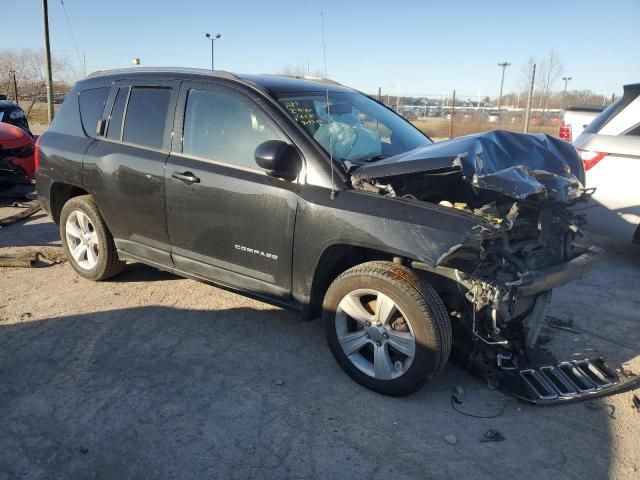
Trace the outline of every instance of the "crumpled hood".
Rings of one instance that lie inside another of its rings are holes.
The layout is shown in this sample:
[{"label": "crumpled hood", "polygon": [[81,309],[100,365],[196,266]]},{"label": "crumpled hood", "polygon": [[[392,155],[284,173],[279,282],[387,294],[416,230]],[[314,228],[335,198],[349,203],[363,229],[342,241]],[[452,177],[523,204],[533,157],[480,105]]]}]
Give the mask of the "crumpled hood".
[{"label": "crumpled hood", "polygon": [[459,170],[465,179],[478,189],[495,191],[516,199],[524,199],[530,196],[543,194],[554,201],[565,201],[578,197],[585,178],[583,165],[574,147],[569,143],[545,134],[532,135],[498,130],[471,135],[436,143],[357,167],[350,174],[357,180],[380,179],[415,174],[443,173]]}]

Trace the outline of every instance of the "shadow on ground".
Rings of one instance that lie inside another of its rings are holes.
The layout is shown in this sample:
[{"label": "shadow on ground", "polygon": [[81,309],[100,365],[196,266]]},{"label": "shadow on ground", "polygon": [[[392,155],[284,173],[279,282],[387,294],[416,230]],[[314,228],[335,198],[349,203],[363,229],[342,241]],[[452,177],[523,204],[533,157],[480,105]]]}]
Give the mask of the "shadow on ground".
[{"label": "shadow on ground", "polygon": [[[148,306],[0,326],[0,478],[478,478],[606,478],[612,453],[606,411],[591,411],[580,405],[553,408],[527,407],[482,387],[454,366],[429,387],[406,399],[385,398],[359,387],[339,371],[323,342],[320,322],[302,322],[293,314],[278,310],[265,311],[242,307],[224,310],[190,310]],[[452,411],[449,401],[450,390],[461,379],[471,402],[463,407],[481,415],[497,411],[508,400],[503,416],[490,420],[471,419]],[[501,430],[507,439],[500,443],[479,443],[479,438],[489,427]],[[442,438],[449,433],[458,436],[458,445],[448,445]]]},{"label": "shadow on ground", "polygon": [[0,231],[0,248],[30,246],[53,246],[60,245],[60,240],[58,226],[49,220],[45,212],[41,211],[22,221],[3,227]]},{"label": "shadow on ground", "polygon": [[[523,405],[485,387],[451,364],[430,386],[407,398],[387,398],[361,388],[340,371],[324,343],[321,321],[303,322],[295,314],[276,309],[260,309],[258,303],[134,263],[113,281],[96,284],[80,279],[68,265],[0,272],[0,479],[101,478],[261,479],[303,478],[386,479],[425,478],[532,479],[637,478],[637,456],[634,452],[634,412],[621,405],[621,396],[580,404],[546,408]],[[584,279],[554,292],[551,313],[592,329],[605,325],[608,338],[638,344],[638,271],[625,256],[614,256]],[[0,230],[0,248],[57,245],[57,227],[39,215],[28,221]],[[605,341],[557,332],[552,343],[571,352],[599,350],[621,362],[638,354]],[[459,381],[465,388],[463,411],[486,416],[507,408],[495,419],[474,419],[452,410],[449,394]],[[507,440],[497,443],[478,442],[487,429],[498,429]],[[452,434],[458,438],[456,445],[447,444],[442,437]],[[78,312],[80,307],[89,312],[53,315],[49,311]],[[184,308],[157,305],[183,304],[185,297],[191,302]]]}]

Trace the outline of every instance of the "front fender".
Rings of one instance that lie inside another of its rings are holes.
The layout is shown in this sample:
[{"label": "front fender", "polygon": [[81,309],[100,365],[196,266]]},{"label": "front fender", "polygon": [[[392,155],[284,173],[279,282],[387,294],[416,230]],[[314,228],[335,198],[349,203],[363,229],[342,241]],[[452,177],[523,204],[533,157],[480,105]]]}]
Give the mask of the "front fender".
[{"label": "front fender", "polygon": [[335,245],[349,245],[371,249],[394,256],[399,256],[434,265],[440,257],[457,245],[477,241],[479,246],[481,239],[478,233],[491,227],[479,218],[467,213],[423,202],[411,201],[355,190],[347,190],[338,193],[335,199],[331,201],[329,189],[306,185],[301,192],[297,213],[293,255],[292,285],[294,294],[309,297],[314,274],[325,251]]}]

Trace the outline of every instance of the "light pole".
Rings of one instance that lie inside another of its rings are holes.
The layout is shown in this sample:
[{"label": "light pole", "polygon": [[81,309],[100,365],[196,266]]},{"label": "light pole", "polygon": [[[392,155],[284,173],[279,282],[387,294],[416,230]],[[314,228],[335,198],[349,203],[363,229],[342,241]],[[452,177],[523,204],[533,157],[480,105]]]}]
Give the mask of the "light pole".
[{"label": "light pole", "polygon": [[211,70],[214,70],[214,41],[222,37],[220,33],[209,34],[211,33],[207,33],[206,32],[205,37],[211,40]]},{"label": "light pole", "polygon": [[498,107],[498,111],[502,110],[501,109],[501,106],[503,90],[504,78],[506,67],[512,65],[508,62],[501,62],[503,63],[498,63],[498,66],[502,68],[502,72],[501,81],[500,91]]},{"label": "light pole", "polygon": [[53,93],[52,68],[50,46],[48,12],[48,0],[42,0],[44,40],[45,66],[45,81],[47,96],[47,102],[48,122],[50,124],[54,116]]},{"label": "light pole", "polygon": [[565,82],[563,94],[563,107],[566,107],[566,97],[567,87],[568,81],[569,81],[573,78],[571,77],[562,77],[562,80]]},{"label": "light pole", "polygon": [[15,70],[11,69],[13,70],[9,70],[9,74],[12,75],[13,84],[15,101],[16,105],[19,105],[18,89],[17,87],[16,74]]}]

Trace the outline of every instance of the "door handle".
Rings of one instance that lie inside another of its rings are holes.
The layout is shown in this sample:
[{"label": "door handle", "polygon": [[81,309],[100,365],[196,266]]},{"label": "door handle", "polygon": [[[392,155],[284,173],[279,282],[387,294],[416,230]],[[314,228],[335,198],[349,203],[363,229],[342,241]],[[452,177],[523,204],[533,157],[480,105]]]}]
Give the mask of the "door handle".
[{"label": "door handle", "polygon": [[200,178],[196,177],[192,172],[187,171],[182,173],[178,172],[173,172],[172,177],[181,181],[189,185],[196,183],[200,183]]}]

